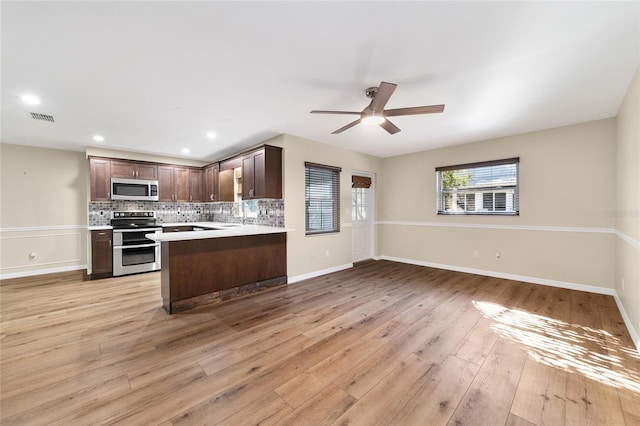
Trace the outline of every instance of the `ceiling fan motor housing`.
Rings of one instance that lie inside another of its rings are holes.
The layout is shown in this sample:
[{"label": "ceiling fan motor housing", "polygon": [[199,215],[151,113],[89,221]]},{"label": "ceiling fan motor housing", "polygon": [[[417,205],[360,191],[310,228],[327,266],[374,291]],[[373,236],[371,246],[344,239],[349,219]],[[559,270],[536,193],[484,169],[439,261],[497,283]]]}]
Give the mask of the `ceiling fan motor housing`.
[{"label": "ceiling fan motor housing", "polygon": [[375,96],[379,88],[377,87],[370,87],[365,90],[366,97],[373,99]]}]

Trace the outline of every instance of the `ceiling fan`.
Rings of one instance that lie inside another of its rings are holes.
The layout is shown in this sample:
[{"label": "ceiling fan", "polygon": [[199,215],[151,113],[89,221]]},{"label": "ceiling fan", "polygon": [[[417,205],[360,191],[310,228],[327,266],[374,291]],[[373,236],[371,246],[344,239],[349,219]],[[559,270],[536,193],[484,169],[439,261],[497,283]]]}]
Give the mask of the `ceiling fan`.
[{"label": "ceiling fan", "polygon": [[313,110],[309,113],[324,114],[337,114],[360,115],[360,118],[332,132],[332,134],[338,134],[362,122],[364,124],[378,124],[390,134],[394,134],[402,130],[387,119],[387,117],[409,115],[440,113],[444,111],[445,104],[391,109],[383,109],[397,86],[398,85],[386,82],[381,82],[379,87],[369,87],[365,92],[367,97],[372,99],[368,106],[360,112],[350,111],[335,111]]}]

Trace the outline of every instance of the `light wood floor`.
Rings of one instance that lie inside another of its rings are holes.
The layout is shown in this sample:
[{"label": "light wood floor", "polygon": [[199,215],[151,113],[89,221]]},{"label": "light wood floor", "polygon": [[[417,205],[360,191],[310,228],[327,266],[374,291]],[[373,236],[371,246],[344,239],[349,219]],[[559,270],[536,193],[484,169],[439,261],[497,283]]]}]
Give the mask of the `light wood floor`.
[{"label": "light wood floor", "polygon": [[640,362],[612,297],[383,261],[369,261],[348,270],[170,317],[161,310],[159,272],[84,283],[77,274],[6,281],[1,284],[1,383],[0,404],[2,425],[74,425],[78,424],[175,425],[211,424],[358,425],[388,424],[405,425],[563,425],[640,424]]}]

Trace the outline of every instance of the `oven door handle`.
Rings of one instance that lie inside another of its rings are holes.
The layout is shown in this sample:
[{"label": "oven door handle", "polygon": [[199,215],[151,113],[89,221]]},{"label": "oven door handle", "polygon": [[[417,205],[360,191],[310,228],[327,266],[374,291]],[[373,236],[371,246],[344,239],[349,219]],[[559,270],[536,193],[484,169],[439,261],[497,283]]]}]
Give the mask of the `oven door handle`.
[{"label": "oven door handle", "polygon": [[154,242],[156,243],[137,245],[127,245],[117,246],[113,246],[113,249],[122,249],[141,248],[156,247],[160,245],[160,243],[158,242]]}]

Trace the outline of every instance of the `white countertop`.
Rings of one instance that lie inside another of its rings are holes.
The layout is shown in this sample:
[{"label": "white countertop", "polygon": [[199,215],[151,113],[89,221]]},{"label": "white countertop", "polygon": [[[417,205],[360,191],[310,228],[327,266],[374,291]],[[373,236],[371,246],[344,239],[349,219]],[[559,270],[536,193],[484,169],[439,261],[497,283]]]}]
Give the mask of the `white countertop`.
[{"label": "white countertop", "polygon": [[102,225],[100,226],[88,226],[88,230],[90,231],[105,230],[109,230],[113,229],[113,227],[109,225]]},{"label": "white countertop", "polygon": [[189,226],[209,228],[216,228],[213,230],[174,232],[163,233],[161,232],[145,234],[146,237],[152,240],[161,242],[190,240],[255,235],[281,233],[294,231],[294,229],[288,228],[267,226],[234,224],[214,222],[192,222],[188,223],[178,223],[160,224],[163,226]]}]

